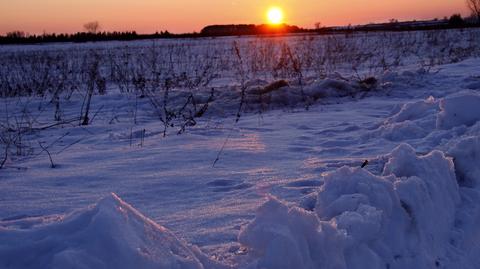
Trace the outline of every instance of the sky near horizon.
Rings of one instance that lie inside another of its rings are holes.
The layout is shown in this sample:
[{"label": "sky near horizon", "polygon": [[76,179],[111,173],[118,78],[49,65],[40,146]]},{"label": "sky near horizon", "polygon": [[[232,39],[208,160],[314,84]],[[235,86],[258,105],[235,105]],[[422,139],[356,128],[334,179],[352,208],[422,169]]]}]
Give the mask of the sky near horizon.
[{"label": "sky near horizon", "polygon": [[16,30],[20,30],[32,34],[74,32],[83,31],[83,25],[90,21],[98,21],[104,31],[127,31],[135,30],[140,33],[152,33],[156,31],[168,30],[175,33],[200,31],[204,26],[214,24],[266,23],[266,12],[269,7],[276,6],[283,9],[286,23],[305,27],[313,28],[315,21],[327,26],[356,24],[386,21],[393,18],[401,20],[441,18],[455,13],[468,14],[464,0],[23,0],[0,0],[0,34]]}]

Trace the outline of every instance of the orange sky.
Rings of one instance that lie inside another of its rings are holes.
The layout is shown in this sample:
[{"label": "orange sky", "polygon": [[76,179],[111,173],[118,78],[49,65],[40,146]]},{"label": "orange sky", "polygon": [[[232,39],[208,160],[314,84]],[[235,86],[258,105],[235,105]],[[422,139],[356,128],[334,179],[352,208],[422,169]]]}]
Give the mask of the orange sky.
[{"label": "orange sky", "polygon": [[315,22],[319,21],[324,25],[342,25],[384,21],[393,18],[401,20],[412,19],[426,19],[445,16],[454,13],[468,14],[464,0],[310,0],[130,0],[0,0],[0,34],[15,30],[22,30],[29,33],[56,32],[73,32],[82,31],[84,22],[98,20],[102,26],[102,30],[135,30],[141,33],[151,33],[156,31],[167,30],[174,32],[185,32],[200,31],[203,26],[211,24],[242,23],[265,23],[265,13],[269,6],[279,6],[284,10],[286,23],[312,28]]}]

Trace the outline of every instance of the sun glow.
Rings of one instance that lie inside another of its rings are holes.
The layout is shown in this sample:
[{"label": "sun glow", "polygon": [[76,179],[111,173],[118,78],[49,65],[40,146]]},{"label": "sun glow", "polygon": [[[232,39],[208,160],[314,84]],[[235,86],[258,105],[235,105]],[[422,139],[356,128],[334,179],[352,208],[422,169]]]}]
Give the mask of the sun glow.
[{"label": "sun glow", "polygon": [[277,7],[272,7],[267,11],[267,15],[268,21],[270,24],[277,25],[282,23],[284,18],[283,12],[282,9],[281,9]]}]

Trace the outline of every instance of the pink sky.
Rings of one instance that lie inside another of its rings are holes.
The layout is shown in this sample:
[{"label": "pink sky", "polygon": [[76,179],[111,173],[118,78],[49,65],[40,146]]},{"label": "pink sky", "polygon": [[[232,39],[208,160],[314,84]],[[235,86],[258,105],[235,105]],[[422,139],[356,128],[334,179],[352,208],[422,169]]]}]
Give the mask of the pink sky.
[{"label": "pink sky", "polygon": [[151,33],[156,31],[167,30],[174,32],[185,32],[200,31],[202,27],[210,24],[245,23],[264,24],[266,10],[271,6],[277,6],[283,8],[285,15],[285,22],[303,27],[313,27],[315,22],[320,22],[324,25],[344,25],[386,21],[392,18],[402,20],[440,18],[456,13],[468,14],[464,0],[309,0],[155,0],[0,0],[0,34],[15,30],[20,30],[30,33],[57,32],[75,32],[83,30],[83,24],[90,21],[99,21],[103,30],[112,31],[135,30],[140,33]]}]

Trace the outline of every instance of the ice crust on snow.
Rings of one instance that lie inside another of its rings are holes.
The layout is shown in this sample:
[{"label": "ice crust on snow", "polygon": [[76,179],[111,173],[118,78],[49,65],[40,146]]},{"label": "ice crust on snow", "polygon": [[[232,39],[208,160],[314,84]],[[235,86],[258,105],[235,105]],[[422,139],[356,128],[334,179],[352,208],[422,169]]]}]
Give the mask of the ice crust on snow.
[{"label": "ice crust on snow", "polygon": [[[17,221],[0,222],[0,268],[145,268],[162,268],[166,269],[177,268],[217,268],[217,265],[207,259],[196,247],[190,246],[180,240],[172,233],[165,228],[155,223],[141,214],[114,194],[103,199],[96,205],[85,210],[77,212],[65,217],[57,217],[55,222],[43,223],[38,219],[30,219],[36,225],[27,230],[19,229]],[[23,220],[23,227],[27,220]]]}]

